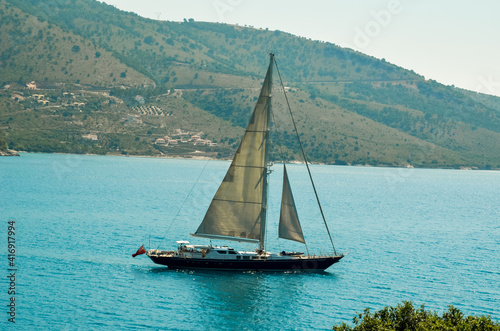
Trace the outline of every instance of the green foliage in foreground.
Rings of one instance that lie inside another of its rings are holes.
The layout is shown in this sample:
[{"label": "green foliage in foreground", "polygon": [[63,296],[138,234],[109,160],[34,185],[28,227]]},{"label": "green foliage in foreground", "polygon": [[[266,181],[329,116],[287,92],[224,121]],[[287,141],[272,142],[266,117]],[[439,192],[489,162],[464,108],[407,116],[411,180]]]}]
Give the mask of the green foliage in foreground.
[{"label": "green foliage in foreground", "polygon": [[363,313],[353,318],[354,328],[344,323],[334,326],[331,330],[342,331],[366,331],[370,330],[399,331],[408,331],[447,330],[451,331],[458,330],[463,331],[472,330],[476,331],[496,330],[500,330],[500,323],[492,321],[490,316],[469,316],[465,317],[463,313],[451,305],[441,317],[437,313],[425,310],[423,305],[416,310],[412,302],[405,301],[401,304],[399,304],[395,307],[386,307],[373,313],[368,308]]}]

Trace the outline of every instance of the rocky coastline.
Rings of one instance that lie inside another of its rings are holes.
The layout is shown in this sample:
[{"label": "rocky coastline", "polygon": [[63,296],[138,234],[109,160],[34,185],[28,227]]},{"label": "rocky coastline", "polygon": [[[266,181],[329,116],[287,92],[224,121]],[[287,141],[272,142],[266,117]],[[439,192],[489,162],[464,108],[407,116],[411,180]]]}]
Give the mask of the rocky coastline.
[{"label": "rocky coastline", "polygon": [[0,156],[20,156],[20,155],[17,151],[6,149],[8,150],[0,150]]}]

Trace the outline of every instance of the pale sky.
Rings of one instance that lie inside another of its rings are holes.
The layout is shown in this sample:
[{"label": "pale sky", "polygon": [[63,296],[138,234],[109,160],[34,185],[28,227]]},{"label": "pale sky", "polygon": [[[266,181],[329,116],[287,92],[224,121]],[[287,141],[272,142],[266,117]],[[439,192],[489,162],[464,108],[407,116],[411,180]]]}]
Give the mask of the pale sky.
[{"label": "pale sky", "polygon": [[106,0],[102,1],[126,11],[130,11],[152,19],[175,21],[192,18],[196,21],[227,23],[279,30],[315,40],[327,41],[343,47],[348,47],[408,69],[441,83],[484,93],[500,96],[500,0],[480,0],[474,1],[450,0],[230,0]]}]

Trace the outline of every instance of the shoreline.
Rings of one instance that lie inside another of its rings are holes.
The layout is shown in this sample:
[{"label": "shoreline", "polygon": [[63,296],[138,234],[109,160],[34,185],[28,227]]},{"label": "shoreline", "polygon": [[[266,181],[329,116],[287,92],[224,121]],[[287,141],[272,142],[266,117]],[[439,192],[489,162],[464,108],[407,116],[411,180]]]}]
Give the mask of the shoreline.
[{"label": "shoreline", "polygon": [[20,156],[19,152],[14,150],[13,150],[8,149],[4,151],[0,151],[0,156]]},{"label": "shoreline", "polygon": [[[2,155],[0,151],[0,156],[20,156],[23,154],[45,154],[68,155],[72,155],[105,156],[126,157],[147,158],[168,159],[191,160],[200,160],[223,161],[232,161],[232,158],[216,158],[207,156],[199,155],[188,156],[184,157],[179,155],[173,156],[165,155],[165,154],[156,156],[150,155],[124,155],[120,153],[97,154],[87,153],[77,154],[79,153],[50,153],[38,152],[14,151],[18,155]],[[409,165],[405,166],[394,166],[386,164],[382,165],[358,164],[342,164],[314,162],[307,162],[311,165],[341,166],[350,167],[384,168],[399,169],[422,169],[445,170],[476,171],[500,171],[500,169],[495,168],[487,169],[483,169],[476,166],[461,166],[457,168],[449,167],[429,167]],[[303,165],[306,162],[293,160],[286,163],[288,164]],[[275,163],[284,163],[282,162],[272,162]]]}]

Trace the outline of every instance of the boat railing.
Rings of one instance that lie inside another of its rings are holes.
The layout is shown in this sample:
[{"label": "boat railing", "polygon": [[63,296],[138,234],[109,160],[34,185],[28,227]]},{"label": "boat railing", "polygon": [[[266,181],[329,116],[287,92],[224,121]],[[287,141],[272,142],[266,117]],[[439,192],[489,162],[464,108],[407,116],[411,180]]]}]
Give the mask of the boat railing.
[{"label": "boat railing", "polygon": [[177,252],[173,251],[167,251],[155,249],[150,249],[147,254],[148,256],[165,257],[172,256]]},{"label": "boat railing", "polygon": [[329,254],[319,253],[321,254],[316,254],[304,255],[300,257],[305,259],[318,258],[323,258],[340,257],[338,256],[342,257],[345,255],[343,254],[339,255],[333,254]]}]

